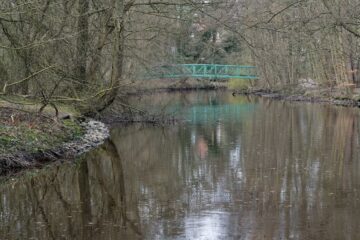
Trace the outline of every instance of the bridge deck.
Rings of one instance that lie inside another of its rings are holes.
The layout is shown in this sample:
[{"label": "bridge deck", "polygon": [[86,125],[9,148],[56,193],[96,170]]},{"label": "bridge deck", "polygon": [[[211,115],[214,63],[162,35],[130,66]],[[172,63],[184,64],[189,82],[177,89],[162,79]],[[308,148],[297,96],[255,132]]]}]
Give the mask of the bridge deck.
[{"label": "bridge deck", "polygon": [[255,73],[256,68],[253,66],[229,65],[208,64],[180,64],[176,65],[167,65],[156,68],[154,74],[151,74],[151,77],[164,78],[174,78],[191,77],[198,78],[221,79],[227,79],[231,78],[238,79],[258,79]]}]

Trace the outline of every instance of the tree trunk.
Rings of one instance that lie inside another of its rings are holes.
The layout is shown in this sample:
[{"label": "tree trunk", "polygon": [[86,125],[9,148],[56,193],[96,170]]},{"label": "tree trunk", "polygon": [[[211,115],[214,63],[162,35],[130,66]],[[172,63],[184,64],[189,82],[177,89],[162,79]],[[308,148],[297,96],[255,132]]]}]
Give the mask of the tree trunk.
[{"label": "tree trunk", "polygon": [[117,97],[122,80],[123,76],[124,48],[124,29],[125,25],[124,20],[125,19],[124,0],[113,0],[113,15],[115,28],[114,37],[112,61],[111,79],[109,89],[96,103],[93,108],[87,110],[84,115],[88,116],[92,116],[97,113],[101,112],[113,103]]},{"label": "tree trunk", "polygon": [[89,8],[89,0],[79,0],[78,7],[79,18],[78,19],[78,24],[77,28],[78,30],[79,36],[77,40],[77,57],[76,78],[77,76],[79,83],[80,81],[79,87],[81,90],[82,85],[86,84],[87,82],[86,77],[87,79],[87,70],[86,72],[87,66],[87,59],[89,43],[89,18],[88,14]]}]

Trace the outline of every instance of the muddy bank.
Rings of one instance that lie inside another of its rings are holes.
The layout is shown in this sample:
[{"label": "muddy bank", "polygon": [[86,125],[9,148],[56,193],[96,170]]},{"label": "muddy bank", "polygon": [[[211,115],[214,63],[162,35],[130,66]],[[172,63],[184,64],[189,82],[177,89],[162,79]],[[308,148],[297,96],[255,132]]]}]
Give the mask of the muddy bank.
[{"label": "muddy bank", "polygon": [[237,91],[233,92],[233,95],[241,94],[242,95],[252,95],[279,100],[283,100],[297,102],[309,102],[314,103],[329,104],[341,106],[354,107],[360,107],[360,101],[344,97],[340,98],[333,97],[329,96],[309,96],[299,93],[288,93],[280,91],[267,90],[261,89],[256,90],[249,90]]},{"label": "muddy bank", "polygon": [[119,124],[129,124],[138,123],[156,125],[161,125],[159,126],[167,125],[176,124],[184,122],[184,120],[169,114],[169,115],[165,114],[161,115],[148,114],[142,115],[144,114],[136,114],[134,115],[130,114],[124,113],[120,115],[115,115],[105,114],[100,118],[98,119],[105,123],[110,125]]},{"label": "muddy bank", "polygon": [[101,122],[92,120],[87,120],[80,124],[84,130],[84,134],[79,138],[69,142],[64,143],[59,146],[49,150],[41,150],[33,153],[25,152],[19,152],[4,154],[0,154],[0,173],[1,175],[9,173],[9,172],[27,168],[34,168],[43,166],[45,164],[62,159],[70,159],[80,155],[102,144],[109,136],[109,130],[105,124]]},{"label": "muddy bank", "polygon": [[177,80],[171,79],[159,79],[155,80],[137,81],[134,85],[132,89],[129,89],[128,94],[136,95],[157,92],[167,92],[180,91],[205,90],[209,90],[226,89],[228,86],[227,82],[223,81],[212,81],[200,79],[194,79],[190,78],[190,79],[183,80],[175,79]]}]

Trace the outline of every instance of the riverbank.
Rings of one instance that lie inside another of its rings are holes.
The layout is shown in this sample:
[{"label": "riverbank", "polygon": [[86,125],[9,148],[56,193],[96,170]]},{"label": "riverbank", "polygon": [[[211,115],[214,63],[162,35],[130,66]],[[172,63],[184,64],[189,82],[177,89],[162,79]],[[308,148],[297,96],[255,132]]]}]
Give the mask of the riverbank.
[{"label": "riverbank", "polygon": [[247,95],[252,95],[279,100],[283,100],[297,102],[307,102],[354,107],[360,107],[360,88],[350,88],[342,87],[336,88],[315,87],[312,85],[307,83],[301,84],[301,83],[296,86],[289,86],[281,88],[263,89],[264,88],[251,87],[251,83],[247,81],[226,81],[222,82],[211,81],[207,81],[196,79],[190,79],[183,82],[177,79],[175,83],[173,83],[169,80],[163,80],[159,83],[157,85],[151,84],[146,87],[142,84],[138,84],[134,91],[128,92],[128,95],[139,95],[166,92],[181,92],[199,90],[207,91],[208,90],[224,90],[231,91],[234,95],[238,94]]},{"label": "riverbank", "polygon": [[203,90],[208,90],[227,89],[228,85],[227,81],[211,81],[207,79],[196,79],[190,78],[188,79],[168,79],[148,80],[144,80],[138,81],[132,86],[133,88],[128,92],[132,94],[147,93],[155,91],[165,91],[169,92],[174,91],[180,91]]},{"label": "riverbank", "polygon": [[[38,167],[50,162],[62,159],[71,159],[101,144],[105,139],[109,137],[109,131],[105,124],[118,123],[125,123],[141,122],[155,124],[170,124],[182,122],[173,116],[165,113],[161,115],[151,115],[144,111],[135,108],[127,113],[124,110],[124,104],[119,104],[122,109],[115,109],[109,108],[108,115],[106,110],[97,121],[89,120],[81,122],[77,120],[79,116],[73,117],[74,114],[68,114],[64,110],[56,120],[53,115],[48,113],[40,115],[31,111],[0,106],[0,174],[4,174],[12,170]],[[360,107],[360,94],[357,94],[357,90],[350,95],[340,91],[330,91],[327,89],[280,89],[275,90],[248,88],[245,90],[231,90],[222,83],[214,88],[209,85],[205,85],[201,88],[195,85],[178,85],[174,88],[165,87],[153,88],[140,88],[136,90],[129,91],[127,96],[132,95],[143,95],[163,92],[201,90],[205,91],[210,90],[219,90],[232,91],[234,95],[238,94],[259,96],[272,99],[299,102],[307,102],[347,106],[356,107]]]},{"label": "riverbank", "polygon": [[81,122],[77,120],[67,119],[55,119],[45,114],[39,115],[38,113],[6,107],[0,107],[0,174],[2,175],[12,171],[28,168],[40,167],[45,164],[56,160],[73,158],[101,144],[109,135],[109,131],[105,124],[97,121],[89,120]]},{"label": "riverbank", "polygon": [[278,100],[282,100],[296,102],[307,102],[324,104],[328,104],[340,106],[355,107],[360,107],[360,95],[354,92],[345,94],[337,90],[324,89],[320,89],[309,91],[294,90],[290,91],[287,89],[274,90],[268,89],[245,89],[243,90],[233,91],[233,95],[239,94],[244,95],[251,95]]}]

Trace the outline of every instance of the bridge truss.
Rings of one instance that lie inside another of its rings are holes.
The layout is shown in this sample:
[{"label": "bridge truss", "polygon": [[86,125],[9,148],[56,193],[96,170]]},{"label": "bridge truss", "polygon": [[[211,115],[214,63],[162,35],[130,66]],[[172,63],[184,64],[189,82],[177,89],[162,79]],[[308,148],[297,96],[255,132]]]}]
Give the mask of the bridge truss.
[{"label": "bridge truss", "polygon": [[220,79],[258,79],[256,72],[256,66],[229,65],[209,64],[177,64],[175,65],[164,65],[153,69],[150,75],[151,78],[181,78],[188,77],[197,78]]}]

